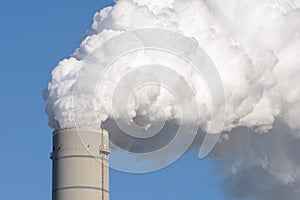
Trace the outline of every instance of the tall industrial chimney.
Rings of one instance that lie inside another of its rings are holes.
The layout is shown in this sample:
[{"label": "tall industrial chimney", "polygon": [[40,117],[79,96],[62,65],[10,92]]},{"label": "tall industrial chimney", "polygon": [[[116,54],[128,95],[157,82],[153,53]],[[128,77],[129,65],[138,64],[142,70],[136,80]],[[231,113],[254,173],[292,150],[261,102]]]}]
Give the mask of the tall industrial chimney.
[{"label": "tall industrial chimney", "polygon": [[103,129],[81,128],[71,128],[67,129],[61,129],[53,132],[53,152],[51,153],[52,165],[52,200],[109,200],[109,135],[107,131]]}]

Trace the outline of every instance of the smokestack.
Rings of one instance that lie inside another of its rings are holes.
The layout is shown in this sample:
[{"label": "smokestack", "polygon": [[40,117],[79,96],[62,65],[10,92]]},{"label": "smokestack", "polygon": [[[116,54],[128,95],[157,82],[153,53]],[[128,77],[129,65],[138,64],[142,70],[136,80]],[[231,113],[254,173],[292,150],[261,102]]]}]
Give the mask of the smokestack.
[{"label": "smokestack", "polygon": [[109,136],[108,131],[103,129],[83,128],[69,128],[67,129],[61,129],[53,132],[53,152],[51,153],[52,165],[52,200],[82,200],[86,199],[91,200],[109,200]]}]

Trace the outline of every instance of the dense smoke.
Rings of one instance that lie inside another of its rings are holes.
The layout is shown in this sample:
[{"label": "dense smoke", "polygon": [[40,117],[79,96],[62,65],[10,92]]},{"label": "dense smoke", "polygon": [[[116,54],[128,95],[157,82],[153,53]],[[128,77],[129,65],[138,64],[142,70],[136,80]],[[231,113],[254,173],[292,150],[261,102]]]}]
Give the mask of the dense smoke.
[{"label": "dense smoke", "polygon": [[[224,182],[224,188],[229,196],[235,198],[254,197],[258,199],[290,199],[296,200],[300,194],[300,160],[297,154],[300,149],[300,121],[298,117],[300,113],[300,6],[300,2],[291,0],[225,0],[117,0],[114,6],[106,8],[95,14],[92,27],[70,58],[61,61],[52,73],[52,80],[44,93],[44,97],[47,102],[47,113],[49,117],[49,124],[53,129],[74,127],[73,98],[73,88],[84,61],[99,45],[108,39],[125,31],[143,28],[161,28],[179,32],[188,37],[194,38],[207,53],[216,65],[222,79],[226,96],[226,113],[224,131],[220,143],[215,150],[212,155],[224,160],[224,166],[215,170],[227,177]],[[121,117],[125,109],[114,115],[109,104],[113,85],[118,83],[120,77],[134,65],[143,64],[148,57],[142,53],[123,61],[124,66],[108,76],[103,90],[84,96],[80,105],[88,106],[75,108],[76,112],[81,113],[78,126],[98,126],[110,118]],[[130,108],[126,110],[133,119],[145,124],[149,123],[145,113],[151,112],[152,120],[171,120],[178,121],[180,117],[178,106],[175,99],[169,93],[159,86],[152,86],[134,94],[135,100]],[[195,93],[188,94],[187,97],[196,98],[200,112],[198,122],[204,131],[210,114],[210,98],[201,79],[197,78],[191,78],[191,72],[170,61],[175,68],[195,89]],[[154,105],[160,105],[159,110],[163,108],[162,112],[148,110]],[[98,121],[90,120],[96,113]],[[94,105],[94,97],[97,101]]]}]

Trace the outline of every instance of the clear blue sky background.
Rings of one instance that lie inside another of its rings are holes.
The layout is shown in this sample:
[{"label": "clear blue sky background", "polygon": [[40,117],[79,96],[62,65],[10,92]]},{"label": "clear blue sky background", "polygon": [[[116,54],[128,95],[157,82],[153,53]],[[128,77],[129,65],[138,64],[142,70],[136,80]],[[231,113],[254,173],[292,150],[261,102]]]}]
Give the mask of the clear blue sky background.
[{"label": "clear blue sky background", "polygon": [[[0,11],[0,38],[1,42],[0,51],[1,64],[0,68],[1,72],[0,84],[1,98],[1,115],[0,178],[0,200],[17,200],[21,199],[40,200],[51,199],[51,162],[49,155],[51,148],[51,130],[47,125],[47,118],[44,111],[45,107],[42,97],[42,90],[46,87],[49,80],[51,71],[60,60],[69,56],[78,45],[81,37],[91,25],[93,14],[104,6],[113,5],[113,1],[95,0],[82,1],[70,0],[53,0],[49,1],[33,0],[22,1],[10,0],[1,0]],[[170,199],[175,200],[194,200],[198,199],[215,200],[225,199],[219,187],[220,179],[211,175],[212,162],[208,160],[198,160],[196,152],[191,152],[169,167],[156,172],[140,175],[127,174],[111,170],[111,199],[150,200]]]}]

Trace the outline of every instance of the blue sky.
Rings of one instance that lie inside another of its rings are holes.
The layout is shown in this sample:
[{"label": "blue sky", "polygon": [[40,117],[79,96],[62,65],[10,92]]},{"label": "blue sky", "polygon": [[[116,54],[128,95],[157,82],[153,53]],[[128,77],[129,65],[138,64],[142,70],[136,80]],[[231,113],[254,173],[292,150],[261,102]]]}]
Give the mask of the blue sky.
[{"label": "blue sky", "polygon": [[[47,1],[31,0],[24,1],[2,0],[0,8],[0,17],[1,29],[0,33],[1,43],[0,49],[1,65],[1,77],[0,81],[1,97],[1,141],[0,200],[28,199],[32,200],[51,199],[51,162],[49,155],[51,148],[51,130],[47,125],[47,118],[45,112],[45,103],[42,98],[42,90],[46,87],[49,80],[51,71],[60,60],[69,56],[78,45],[82,36],[92,23],[93,14],[104,6],[111,5],[113,1],[95,0],[84,1],[58,0]],[[111,170],[111,199],[151,200],[156,199],[190,200],[199,199],[219,200],[224,199],[222,192],[218,187],[219,179],[211,174],[212,161],[206,160],[198,160],[196,152],[191,152],[172,165],[165,169],[156,172],[140,175],[128,174]]]}]

